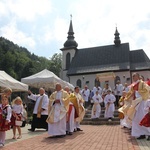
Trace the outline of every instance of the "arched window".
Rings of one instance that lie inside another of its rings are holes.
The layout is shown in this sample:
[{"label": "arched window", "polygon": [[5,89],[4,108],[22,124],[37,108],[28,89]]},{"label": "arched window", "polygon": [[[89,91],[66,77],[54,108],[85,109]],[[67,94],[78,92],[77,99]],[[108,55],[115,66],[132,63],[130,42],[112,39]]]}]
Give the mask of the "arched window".
[{"label": "arched window", "polygon": [[116,86],[118,79],[120,82],[120,77],[118,76],[116,76],[115,79],[115,83],[114,83]]},{"label": "arched window", "polygon": [[101,86],[101,84],[98,78],[96,78],[95,81],[95,86]]},{"label": "arched window", "polygon": [[70,65],[70,55],[69,51],[66,55],[66,69],[69,69]]},{"label": "arched window", "polygon": [[80,87],[81,89],[81,80],[79,78],[76,83],[76,85]]}]

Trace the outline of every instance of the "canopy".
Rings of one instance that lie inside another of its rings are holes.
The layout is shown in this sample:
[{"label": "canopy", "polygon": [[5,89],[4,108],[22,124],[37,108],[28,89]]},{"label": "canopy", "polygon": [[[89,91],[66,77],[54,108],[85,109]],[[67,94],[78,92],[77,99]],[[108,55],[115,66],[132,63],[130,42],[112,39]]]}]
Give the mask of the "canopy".
[{"label": "canopy", "polygon": [[0,71],[0,87],[4,88],[8,87],[12,89],[12,90],[17,92],[18,91],[28,91],[28,85],[25,84],[18,81],[9,75],[4,71]]},{"label": "canopy", "polygon": [[96,74],[96,77],[100,82],[108,80],[114,80],[115,78],[115,74],[112,72],[106,72],[108,73],[104,73]]},{"label": "canopy", "polygon": [[46,69],[42,70],[42,71],[28,77],[24,78],[21,79],[21,82],[25,83],[32,87],[39,88],[43,87],[44,89],[48,91],[48,90],[55,89],[56,82],[57,83],[59,83],[63,86],[61,87],[67,86],[72,89],[73,86],[68,83],[69,82],[64,81],[57,76],[52,72]]}]

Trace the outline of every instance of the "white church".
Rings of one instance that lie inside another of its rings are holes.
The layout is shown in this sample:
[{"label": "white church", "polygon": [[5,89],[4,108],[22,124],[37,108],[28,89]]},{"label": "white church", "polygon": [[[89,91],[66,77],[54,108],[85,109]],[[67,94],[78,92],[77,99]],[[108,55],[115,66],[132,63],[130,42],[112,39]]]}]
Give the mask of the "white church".
[{"label": "white church", "polygon": [[89,89],[92,89],[96,84],[101,86],[103,89],[103,87],[107,82],[112,87],[116,86],[115,85],[117,80],[120,80],[122,84],[126,83],[130,84],[132,81],[132,73],[137,72],[145,78],[145,80],[150,79],[150,61],[143,49],[134,50],[130,50],[130,48],[129,43],[121,43],[121,42],[117,28],[116,29],[114,36],[114,44],[94,47],[89,47],[80,49],[76,48],[78,47],[78,43],[75,41],[74,37],[74,33],[73,29],[72,20],[71,19],[70,23],[67,40],[64,44],[64,47],[60,49],[62,52],[63,59],[62,68],[61,78],[69,82],[75,86],[79,86],[81,88],[85,87],[84,86],[84,85],[88,85]]}]

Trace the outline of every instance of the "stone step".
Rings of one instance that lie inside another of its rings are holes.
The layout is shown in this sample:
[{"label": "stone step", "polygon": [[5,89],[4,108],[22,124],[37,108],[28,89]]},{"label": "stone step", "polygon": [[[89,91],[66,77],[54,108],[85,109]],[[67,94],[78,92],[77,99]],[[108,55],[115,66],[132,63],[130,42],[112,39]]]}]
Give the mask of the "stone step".
[{"label": "stone step", "polygon": [[120,124],[120,120],[118,116],[119,115],[118,108],[115,109],[114,114],[114,119],[113,117],[112,121],[108,121],[108,119],[106,118],[104,118],[105,109],[103,106],[101,109],[101,114],[100,118],[96,119],[91,119],[91,114],[92,108],[89,107],[86,111],[83,121],[82,120],[81,124],[86,125],[118,125]]},{"label": "stone step", "polygon": [[[91,110],[92,110],[92,107],[89,107],[86,109]],[[101,110],[105,110],[105,107],[101,107]],[[115,107],[115,110],[118,110],[119,108],[120,107]]]},{"label": "stone step", "polygon": [[[93,110],[88,109],[87,111],[86,109],[86,113],[89,113]],[[105,111],[105,109],[102,109],[101,112],[104,113]],[[114,112],[118,112],[118,110],[116,108]]]},{"label": "stone step", "polygon": [[[91,117],[91,113],[86,114],[88,113],[86,113],[84,117],[85,118],[90,118]],[[118,117],[118,113],[114,113],[114,117]],[[102,114],[99,116],[103,118],[104,116],[104,114]]]},{"label": "stone step", "polygon": [[[83,121],[96,121],[94,122],[103,121],[108,121],[108,118],[100,118],[94,119],[88,118],[84,118]],[[120,121],[119,117],[114,117],[116,118],[112,118],[112,121]]]},{"label": "stone step", "polygon": [[84,121],[84,120],[79,124],[86,125],[119,125],[120,123],[120,121]]}]

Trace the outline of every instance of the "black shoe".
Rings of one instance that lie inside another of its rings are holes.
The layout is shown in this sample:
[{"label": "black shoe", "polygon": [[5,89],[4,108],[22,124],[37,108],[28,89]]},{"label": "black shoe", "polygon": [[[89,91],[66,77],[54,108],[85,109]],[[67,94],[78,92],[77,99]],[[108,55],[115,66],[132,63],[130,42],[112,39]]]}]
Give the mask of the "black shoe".
[{"label": "black shoe", "polygon": [[69,133],[70,132],[66,131],[66,135],[69,135]]},{"label": "black shoe", "polygon": [[78,129],[74,129],[74,132],[78,131],[76,130]]},{"label": "black shoe", "polygon": [[36,130],[34,129],[28,129],[28,131],[34,132]]},{"label": "black shoe", "polygon": [[147,141],[150,141],[150,136],[148,136]]},{"label": "black shoe", "polygon": [[84,131],[79,128],[77,128],[77,131]]},{"label": "black shoe", "polygon": [[51,137],[47,137],[50,138],[57,138],[57,136],[49,136]]},{"label": "black shoe", "polygon": [[66,136],[67,135],[57,135],[56,138],[62,138]]},{"label": "black shoe", "polygon": [[70,132],[69,131],[68,135],[72,135],[74,133]]},{"label": "black shoe", "polygon": [[146,138],[145,135],[141,135],[141,136],[136,139],[145,139]]}]

